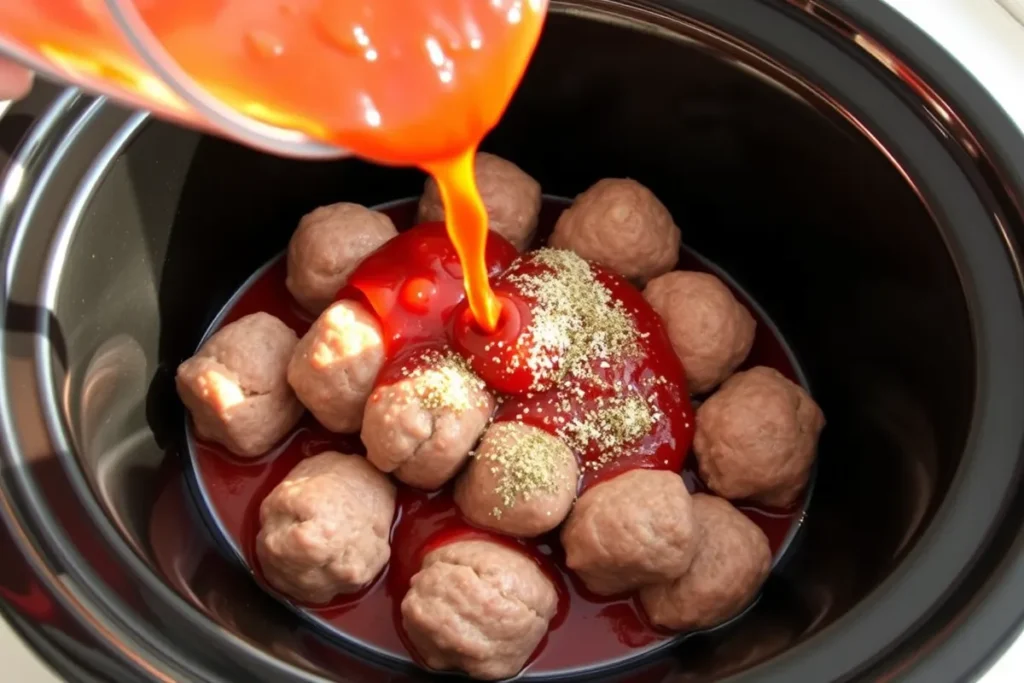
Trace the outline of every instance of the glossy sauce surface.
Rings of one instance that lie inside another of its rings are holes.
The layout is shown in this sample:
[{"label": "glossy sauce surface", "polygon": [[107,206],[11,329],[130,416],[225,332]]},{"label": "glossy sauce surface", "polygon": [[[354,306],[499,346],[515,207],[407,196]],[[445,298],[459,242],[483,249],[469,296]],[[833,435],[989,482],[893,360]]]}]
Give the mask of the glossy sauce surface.
[{"label": "glossy sauce surface", "polygon": [[[387,243],[385,247],[366,258],[353,272],[338,298],[363,299],[377,315],[382,324],[389,357],[395,355],[408,345],[443,338],[446,334],[448,322],[455,309],[466,297],[463,282],[464,273],[458,254],[448,236],[443,222],[418,225],[415,231],[406,231]],[[485,273],[489,278],[506,269],[519,254],[514,247],[498,235],[490,233],[485,246],[484,259]]]},{"label": "glossy sauce surface", "polygon": [[[674,637],[651,628],[632,597],[602,598],[589,594],[566,568],[556,532],[525,542],[500,537],[468,526],[450,500],[450,487],[429,495],[401,486],[392,537],[393,560],[374,584],[359,594],[343,597],[326,606],[296,605],[334,631],[403,660],[409,656],[395,616],[409,580],[425,553],[439,544],[462,536],[487,537],[521,548],[537,561],[560,591],[559,613],[527,669],[527,674],[540,674],[575,668],[597,666],[638,654]],[[358,435],[345,436],[329,433],[308,415],[275,451],[253,462],[241,462],[217,445],[189,439],[198,483],[206,495],[206,502],[230,544],[239,551],[264,588],[254,551],[260,502],[302,458],[328,449],[364,453]],[[461,272],[444,266],[454,256],[423,261],[431,268],[394,269],[394,295],[373,294],[368,283],[380,287],[388,278],[371,278],[369,269],[358,268],[351,282],[357,291],[368,291],[392,311],[389,329],[400,337],[395,347],[395,358],[413,352],[442,331],[440,326],[425,325],[422,292],[433,289],[438,298],[427,297],[427,310],[450,310],[459,305],[457,282]],[[230,304],[216,327],[261,309],[279,317],[302,335],[312,322],[292,300],[285,286],[285,261],[280,257],[258,276]],[[773,334],[773,328],[750,307],[759,324],[754,346],[746,365],[770,365],[796,381],[800,379],[781,340]],[[774,510],[740,504],[739,508],[764,529],[776,554],[782,549],[801,519],[802,504],[791,510]],[[649,446],[620,466],[657,466],[672,449],[668,444],[669,433],[650,437]],[[415,201],[386,209],[400,230],[407,230],[415,220]],[[692,458],[670,455],[668,467],[677,467],[682,458],[684,477],[692,490],[702,489]],[[565,203],[547,200],[541,217],[541,236],[548,232]],[[702,260],[684,250],[679,268],[707,271]],[[640,294],[624,283],[621,292],[611,278],[604,283],[627,300]],[[500,420],[523,412],[513,398],[499,411]],[[586,476],[584,486],[617,470],[603,470]],[[515,257],[501,247],[495,247],[494,259]],[[401,236],[389,244],[406,249]],[[626,368],[621,371],[628,376],[640,368]],[[387,366],[379,381],[387,381]],[[638,319],[639,326],[652,324]],[[741,291],[736,294],[749,303]]]},{"label": "glossy sauce surface", "polygon": [[[618,302],[636,332],[638,349],[618,359],[590,358],[580,377],[570,372],[547,391],[525,391],[505,398],[495,415],[495,422],[522,421],[568,441],[581,466],[580,495],[592,485],[634,468],[681,470],[694,435],[694,418],[683,368],[672,348],[661,322],[636,288],[620,276],[602,267],[591,264],[597,282],[607,290],[612,300]],[[574,438],[565,431],[573,416],[590,415],[591,422],[616,420],[623,407],[622,397],[635,397],[653,417],[653,422],[643,435],[617,443],[613,449],[623,454],[605,463],[601,459],[608,449],[598,438]],[[512,281],[524,271],[537,270],[528,257],[498,278],[495,287],[500,296],[521,297]]]}]

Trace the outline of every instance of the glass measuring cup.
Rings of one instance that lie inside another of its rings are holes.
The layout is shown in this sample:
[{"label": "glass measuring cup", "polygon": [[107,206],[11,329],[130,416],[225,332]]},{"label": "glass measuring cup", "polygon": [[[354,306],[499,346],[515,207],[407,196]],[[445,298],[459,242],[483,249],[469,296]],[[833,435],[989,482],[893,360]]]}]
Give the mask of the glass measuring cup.
[{"label": "glass measuring cup", "polygon": [[241,113],[212,96],[177,64],[147,25],[134,2],[129,0],[5,0],[0,5],[0,51],[39,73],[98,92],[186,125],[222,134],[254,147],[279,155],[309,158],[332,158],[346,155],[344,150],[312,139],[306,134],[269,124]]},{"label": "glass measuring cup", "polygon": [[84,87],[189,126],[211,131],[278,155],[307,158],[334,158],[351,152],[386,164],[428,163],[467,149],[497,122],[524,69],[540,31],[547,3],[543,0],[253,0],[0,0],[0,52],[43,74]]}]

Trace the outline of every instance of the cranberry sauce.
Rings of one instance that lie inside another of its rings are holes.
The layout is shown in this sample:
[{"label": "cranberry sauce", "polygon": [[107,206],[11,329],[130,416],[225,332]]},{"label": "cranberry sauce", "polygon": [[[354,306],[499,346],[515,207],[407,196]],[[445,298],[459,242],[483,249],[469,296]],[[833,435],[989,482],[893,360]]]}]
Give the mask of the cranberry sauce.
[{"label": "cranberry sauce", "polygon": [[[360,298],[369,304],[382,324],[388,355],[392,357],[408,344],[443,339],[454,308],[465,299],[462,269],[455,249],[448,237],[443,222],[418,225],[415,231],[402,233],[363,261],[352,273],[338,298]],[[491,232],[488,239],[485,255],[489,276],[493,276],[507,268],[519,254],[507,240]]]},{"label": "cranberry sauce", "polygon": [[[505,538],[469,527],[451,501],[450,486],[429,495],[401,485],[392,536],[392,560],[379,578],[365,590],[318,607],[287,601],[334,632],[401,659],[410,659],[397,616],[401,598],[426,551],[460,537],[485,537],[516,547],[531,556],[552,580],[560,595],[558,615],[527,669],[526,676],[613,663],[641,653],[673,637],[650,627],[632,597],[603,598],[589,594],[567,569],[556,531],[528,542]],[[528,392],[506,397],[495,420],[519,419],[565,437],[552,421],[565,400],[571,413],[605,403],[613,407],[624,388],[650,400],[654,409],[650,432],[627,443],[631,454],[608,464],[587,465],[597,458],[592,444],[577,440],[574,449],[584,466],[583,487],[634,466],[681,469],[691,491],[703,489],[691,458],[686,458],[693,432],[693,416],[682,370],[665,336],[659,321],[633,287],[614,274],[595,268],[596,276],[635,324],[641,353],[615,367],[600,358],[587,358],[588,381],[564,382],[544,392]],[[423,345],[440,343],[457,325],[458,309],[465,306],[458,260],[439,223],[408,231],[415,219],[415,199],[384,208],[402,233],[356,269],[342,295],[360,298],[378,314],[385,327],[389,355],[396,364]],[[309,414],[270,454],[242,462],[217,445],[197,440],[189,430],[190,451],[204,504],[265,588],[254,550],[262,499],[301,459],[326,450],[365,453],[358,436],[328,433]],[[278,317],[302,336],[312,322],[293,300],[285,287],[285,260],[281,256],[252,279],[229,304],[211,331],[252,312],[265,311]],[[770,365],[798,383],[801,379],[776,331],[742,292],[733,288],[758,321],[755,344],[746,365]],[[765,531],[777,558],[802,520],[803,500],[790,510],[773,510],[741,503],[737,506]],[[507,269],[517,255],[509,243],[495,236],[489,240],[487,256],[490,273]],[[546,237],[565,202],[545,199],[538,236]],[[713,269],[702,259],[684,248],[678,268],[705,271]],[[499,276],[495,288],[505,306],[517,293]],[[386,365],[380,379],[386,379],[391,369]]]}]

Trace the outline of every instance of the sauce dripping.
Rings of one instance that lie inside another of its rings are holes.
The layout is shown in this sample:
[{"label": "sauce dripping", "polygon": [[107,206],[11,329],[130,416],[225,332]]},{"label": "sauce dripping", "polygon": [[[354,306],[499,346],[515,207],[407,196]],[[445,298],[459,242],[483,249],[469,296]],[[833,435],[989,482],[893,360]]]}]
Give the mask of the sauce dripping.
[{"label": "sauce dripping", "polygon": [[451,160],[426,166],[436,179],[444,207],[449,236],[459,256],[464,272],[464,283],[469,309],[475,321],[485,332],[492,333],[497,330],[501,306],[491,288],[484,259],[484,255],[488,232],[488,217],[476,184],[473,170],[475,147]]},{"label": "sauce dripping", "polygon": [[[382,325],[388,356],[392,357],[407,345],[442,337],[448,320],[455,308],[467,298],[462,282],[465,278],[459,254],[442,223],[421,224],[415,232],[403,232],[363,260],[350,275],[346,285],[339,294],[339,298],[363,299],[375,313]],[[481,257],[482,277],[485,281],[508,267],[519,254],[509,242],[485,229]]]}]

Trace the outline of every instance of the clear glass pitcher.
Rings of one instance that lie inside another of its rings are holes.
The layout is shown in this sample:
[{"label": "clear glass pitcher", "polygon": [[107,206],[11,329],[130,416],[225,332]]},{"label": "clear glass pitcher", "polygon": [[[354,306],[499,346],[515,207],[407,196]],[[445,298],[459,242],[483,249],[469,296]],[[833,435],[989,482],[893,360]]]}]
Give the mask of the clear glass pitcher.
[{"label": "clear glass pitcher", "polygon": [[0,52],[42,74],[78,85],[183,124],[217,133],[278,155],[315,159],[340,157],[351,151],[383,163],[421,162],[448,153],[464,142],[469,129],[489,128],[497,122],[535,44],[547,5],[547,0],[0,0]]}]

